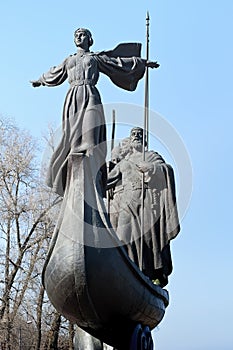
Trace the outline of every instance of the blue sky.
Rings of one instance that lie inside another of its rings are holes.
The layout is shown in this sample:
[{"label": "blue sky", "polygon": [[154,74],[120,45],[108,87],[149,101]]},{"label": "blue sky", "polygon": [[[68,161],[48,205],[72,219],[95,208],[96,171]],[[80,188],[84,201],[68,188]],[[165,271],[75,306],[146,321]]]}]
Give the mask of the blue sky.
[{"label": "blue sky", "polygon": [[[87,27],[92,31],[94,39],[93,51],[98,51],[112,48],[121,42],[145,42],[145,21],[146,11],[150,10],[150,57],[160,62],[161,68],[150,72],[150,108],[159,113],[182,139],[189,156],[192,167],[193,192],[190,204],[181,222],[182,228],[180,235],[172,243],[174,270],[168,286],[171,300],[164,319],[153,333],[157,350],[229,350],[233,348],[232,316],[233,310],[232,290],[233,286],[232,273],[233,268],[232,253],[232,175],[233,171],[232,158],[232,124],[233,78],[232,65],[233,57],[232,38],[233,26],[232,22],[233,10],[233,0],[202,0],[124,1],[110,2],[105,0],[93,3],[75,0],[57,1],[52,0],[33,2],[28,0],[1,2],[0,8],[1,18],[0,25],[1,37],[0,94],[1,98],[0,115],[14,118],[19,126],[30,130],[33,135],[38,138],[45,132],[49,123],[56,125],[60,124],[63,101],[68,87],[66,83],[59,87],[32,89],[28,80],[39,78],[40,74],[62,61],[68,55],[75,52],[73,33],[77,27]],[[140,82],[136,91],[132,93],[121,90],[112,84],[108,78],[102,76],[98,85],[104,103],[124,103],[143,106],[144,96],[144,81]],[[176,161],[171,150],[167,156],[176,169]],[[159,142],[154,142],[153,147],[163,153],[163,148]],[[119,127],[117,137],[127,136]],[[156,130],[155,120],[149,121]],[[177,169],[177,177],[183,170]],[[145,44],[142,51],[145,56]],[[185,161],[182,167],[187,168]]]}]

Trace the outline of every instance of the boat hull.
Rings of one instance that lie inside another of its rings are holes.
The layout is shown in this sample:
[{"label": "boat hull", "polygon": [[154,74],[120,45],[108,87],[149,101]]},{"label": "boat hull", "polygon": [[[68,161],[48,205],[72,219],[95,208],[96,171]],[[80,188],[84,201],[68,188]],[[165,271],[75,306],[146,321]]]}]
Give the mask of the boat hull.
[{"label": "boat hull", "polygon": [[43,280],[46,291],[50,300],[56,309],[65,317],[95,337],[112,346],[118,348],[122,347],[122,343],[128,341],[135,326],[139,323],[152,329],[161,322],[168,304],[168,295],[167,291],[152,283],[129,258],[111,227],[101,198],[98,194],[98,185],[96,185],[96,176],[97,172],[93,166],[93,159],[79,155],[72,155],[69,164],[69,182],[63,202],[60,215],[43,273]]}]

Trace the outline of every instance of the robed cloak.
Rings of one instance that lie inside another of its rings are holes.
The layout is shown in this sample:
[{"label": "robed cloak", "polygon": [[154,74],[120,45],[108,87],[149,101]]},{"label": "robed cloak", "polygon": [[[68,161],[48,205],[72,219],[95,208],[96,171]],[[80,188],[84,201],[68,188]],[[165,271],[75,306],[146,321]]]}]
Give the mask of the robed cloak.
[{"label": "robed cloak", "polygon": [[137,168],[137,164],[142,160],[142,154],[140,153],[129,155],[120,161],[110,173],[108,179],[108,188],[115,187],[115,193],[111,205],[110,216],[114,228],[125,247],[130,258],[139,266],[143,254],[142,263],[142,270],[151,280],[159,279],[163,287],[168,281],[167,277],[172,273],[172,261],[170,247],[170,241],[176,237],[180,230],[176,199],[174,175],[172,167],[163,160],[163,159],[157,152],[151,151],[145,153],[145,161],[151,164],[154,170],[150,173],[144,175],[144,226],[142,240],[143,238],[143,251],[141,251],[142,196],[142,175]]}]

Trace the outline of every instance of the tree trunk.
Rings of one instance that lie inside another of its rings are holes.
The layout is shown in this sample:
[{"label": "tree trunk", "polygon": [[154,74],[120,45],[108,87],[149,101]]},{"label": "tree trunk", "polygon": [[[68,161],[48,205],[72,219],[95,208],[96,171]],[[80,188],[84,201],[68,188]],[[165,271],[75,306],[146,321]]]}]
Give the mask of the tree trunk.
[{"label": "tree trunk", "polygon": [[37,335],[35,348],[36,350],[40,350],[42,335],[42,310],[44,295],[44,288],[45,287],[41,286],[38,298],[37,305],[37,322],[36,320],[37,328]]},{"label": "tree trunk", "polygon": [[44,349],[47,350],[58,350],[58,339],[61,322],[61,316],[60,314],[56,312],[52,323],[51,328],[48,334],[46,343]]},{"label": "tree trunk", "polygon": [[69,324],[69,350],[74,350],[74,337],[75,333],[74,326],[70,321]]}]

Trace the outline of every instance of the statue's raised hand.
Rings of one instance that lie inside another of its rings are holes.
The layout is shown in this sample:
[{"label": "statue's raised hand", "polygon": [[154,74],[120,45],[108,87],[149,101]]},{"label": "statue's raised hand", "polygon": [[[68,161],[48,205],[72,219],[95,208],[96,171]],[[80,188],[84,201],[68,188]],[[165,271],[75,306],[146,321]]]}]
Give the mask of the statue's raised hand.
[{"label": "statue's raised hand", "polygon": [[152,68],[157,68],[161,65],[156,61],[147,61],[146,64],[147,67]]},{"label": "statue's raised hand", "polygon": [[29,82],[31,83],[33,87],[38,87],[42,85],[42,83],[41,82],[37,80],[34,80]]}]

